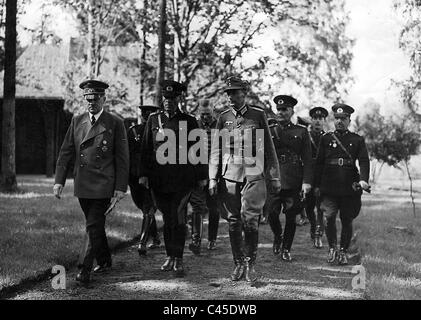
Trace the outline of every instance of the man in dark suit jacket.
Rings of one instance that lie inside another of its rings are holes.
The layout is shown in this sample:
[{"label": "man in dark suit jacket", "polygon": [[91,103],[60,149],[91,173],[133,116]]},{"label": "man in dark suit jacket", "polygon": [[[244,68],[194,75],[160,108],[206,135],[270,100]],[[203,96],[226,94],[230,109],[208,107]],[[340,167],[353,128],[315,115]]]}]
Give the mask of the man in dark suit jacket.
[{"label": "man in dark suit jacket", "polygon": [[88,104],[88,112],[77,116],[73,117],[62,145],[56,165],[54,195],[59,199],[62,192],[70,165],[74,162],[74,194],[78,199],[86,219],[86,230],[89,240],[89,244],[85,252],[83,262],[78,266],[81,270],[75,280],[85,283],[90,282],[90,272],[95,258],[98,264],[93,272],[102,272],[111,266],[111,255],[108,247],[105,229],[105,213],[113,196],[118,200],[123,198],[127,189],[129,170],[129,153],[126,133],[123,121],[103,110],[105,99],[105,89],[109,87],[106,83],[94,80],[88,80],[80,83],[80,88],[84,90],[84,96]]},{"label": "man in dark suit jacket", "polygon": [[163,213],[164,227],[163,232],[167,259],[161,267],[162,271],[174,271],[176,276],[184,276],[183,257],[186,233],[187,204],[190,198],[191,192],[196,185],[202,188],[206,186],[208,176],[205,164],[201,163],[195,164],[187,154],[195,142],[186,140],[192,130],[199,128],[195,118],[182,112],[179,108],[180,97],[185,90],[185,86],[176,81],[166,80],[163,84],[163,110],[149,115],[142,141],[141,149],[142,157],[140,164],[140,183],[152,189],[152,193],[155,197],[158,209]]}]

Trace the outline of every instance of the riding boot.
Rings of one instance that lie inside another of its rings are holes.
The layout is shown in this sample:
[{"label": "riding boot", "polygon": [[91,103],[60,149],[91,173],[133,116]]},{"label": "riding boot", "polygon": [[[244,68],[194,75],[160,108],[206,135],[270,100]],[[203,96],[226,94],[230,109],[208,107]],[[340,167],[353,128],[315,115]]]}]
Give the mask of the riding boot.
[{"label": "riding boot", "polygon": [[247,282],[252,282],[257,279],[257,275],[254,268],[257,255],[258,239],[258,230],[253,230],[251,231],[246,231],[245,233],[246,253],[246,257],[244,261],[244,277]]},{"label": "riding boot", "polygon": [[141,233],[140,242],[137,250],[139,255],[146,255],[147,249],[146,244],[148,239],[150,226],[151,222],[151,218],[150,218],[149,214],[144,214],[143,217]]},{"label": "riding boot", "polygon": [[192,242],[189,244],[189,248],[194,254],[199,255],[201,250],[201,243],[203,224],[203,219],[201,214],[193,214],[192,217],[192,233],[191,238]]}]

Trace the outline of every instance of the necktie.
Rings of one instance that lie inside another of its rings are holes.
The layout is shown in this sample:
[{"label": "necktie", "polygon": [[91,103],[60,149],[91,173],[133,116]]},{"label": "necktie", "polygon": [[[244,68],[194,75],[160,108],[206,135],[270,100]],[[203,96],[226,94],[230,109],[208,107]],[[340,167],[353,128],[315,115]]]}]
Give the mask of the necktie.
[{"label": "necktie", "polygon": [[94,116],[92,116],[91,121],[92,126],[95,124],[96,120]]}]

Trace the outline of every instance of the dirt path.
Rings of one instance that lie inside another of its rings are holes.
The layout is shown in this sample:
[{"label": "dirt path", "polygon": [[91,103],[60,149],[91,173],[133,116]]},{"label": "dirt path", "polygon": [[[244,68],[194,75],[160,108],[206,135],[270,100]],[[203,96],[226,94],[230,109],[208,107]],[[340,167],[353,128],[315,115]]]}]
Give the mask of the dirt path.
[{"label": "dirt path", "polygon": [[207,241],[203,240],[201,256],[195,256],[188,249],[186,240],[185,261],[187,275],[183,278],[175,278],[171,273],[158,270],[165,258],[164,248],[149,251],[147,256],[140,260],[135,247],[130,247],[119,252],[113,256],[113,269],[104,275],[93,275],[90,287],[82,287],[74,281],[76,270],[70,270],[67,274],[67,288],[63,290],[53,290],[49,281],[41,283],[29,291],[18,295],[12,299],[174,299],[202,299],[206,300],[217,299],[335,299],[362,299],[364,292],[351,290],[351,280],[354,276],[351,272],[352,266],[341,267],[326,265],[326,248],[319,250],[312,248],[308,233],[309,226],[297,227],[297,232],[292,251],[293,263],[286,263],[272,253],[272,234],[268,225],[261,225],[260,230],[259,248],[256,269],[260,275],[258,281],[252,284],[243,281],[233,282],[228,279],[233,266],[226,223],[221,220],[217,250],[211,252],[206,249]]}]

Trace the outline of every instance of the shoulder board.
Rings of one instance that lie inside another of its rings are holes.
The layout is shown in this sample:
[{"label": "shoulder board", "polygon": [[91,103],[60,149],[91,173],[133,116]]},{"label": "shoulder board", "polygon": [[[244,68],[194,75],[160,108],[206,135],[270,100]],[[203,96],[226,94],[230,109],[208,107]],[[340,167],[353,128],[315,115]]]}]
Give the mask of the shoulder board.
[{"label": "shoulder board", "polygon": [[250,106],[250,108],[257,111],[265,113],[263,112],[265,111],[261,108],[254,106]]},{"label": "shoulder board", "polygon": [[330,131],[329,131],[324,133],[323,132],[322,136],[327,136],[332,134],[334,132]]},{"label": "shoulder board", "polygon": [[131,125],[129,128],[129,130],[138,126],[140,125],[138,124],[133,124],[135,125]]},{"label": "shoulder board", "polygon": [[300,128],[308,130],[307,129],[307,127],[303,125],[299,124],[296,124],[294,125]]},{"label": "shoulder board", "polygon": [[219,114],[221,115],[226,113],[231,110],[229,109],[227,109],[223,111]]}]

